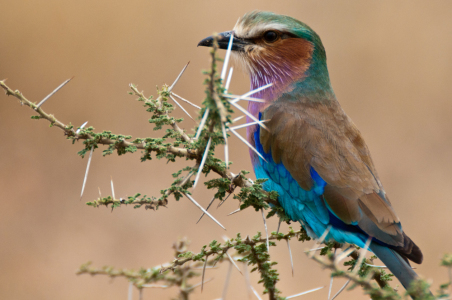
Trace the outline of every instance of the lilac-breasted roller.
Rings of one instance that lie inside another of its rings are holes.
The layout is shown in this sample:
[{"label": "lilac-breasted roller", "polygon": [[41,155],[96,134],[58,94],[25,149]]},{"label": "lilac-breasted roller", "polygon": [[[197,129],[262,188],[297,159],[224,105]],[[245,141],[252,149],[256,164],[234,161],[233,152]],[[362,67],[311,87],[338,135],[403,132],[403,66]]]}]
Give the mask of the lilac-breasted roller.
[{"label": "lilac-breasted roller", "polygon": [[[264,190],[279,192],[278,201],[292,220],[299,221],[311,237],[319,238],[330,228],[326,238],[342,243],[347,242],[363,248],[370,237],[370,248],[406,288],[417,276],[407,261],[422,263],[423,256],[419,248],[406,234],[383,188],[371,158],[369,150],[357,127],[345,113],[337,100],[330,82],[327,66],[325,50],[318,35],[307,25],[293,18],[268,12],[253,11],[240,18],[232,31],[220,33],[218,43],[220,48],[225,49],[233,32],[232,56],[238,60],[249,74],[252,90],[272,82],[272,87],[257,94],[265,103],[249,102],[248,111],[257,118],[270,121],[265,123],[268,131],[257,125],[247,127],[247,139],[265,159],[250,151],[251,158],[256,177],[268,179],[264,184]],[[209,37],[200,42],[198,46],[212,46],[213,38]]]}]

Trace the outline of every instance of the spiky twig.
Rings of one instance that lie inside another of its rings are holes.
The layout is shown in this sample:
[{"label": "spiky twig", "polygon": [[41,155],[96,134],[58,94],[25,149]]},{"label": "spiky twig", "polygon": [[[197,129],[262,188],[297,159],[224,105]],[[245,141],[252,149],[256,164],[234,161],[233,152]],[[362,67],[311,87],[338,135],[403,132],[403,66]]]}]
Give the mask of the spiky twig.
[{"label": "spiky twig", "polygon": [[301,293],[286,297],[286,299],[292,299],[303,295],[317,291],[325,287],[319,287],[314,289],[313,289],[303,292],[301,292]]},{"label": "spiky twig", "polygon": [[173,95],[183,101],[198,109],[201,109],[201,107],[197,105],[182,97],[178,95],[172,91],[171,90],[171,95]]},{"label": "spiky twig", "polygon": [[265,100],[257,98],[250,97],[246,97],[237,95],[227,94],[223,94],[222,96],[226,98],[233,99],[241,98],[239,99],[249,101],[253,102],[256,102],[265,103]]},{"label": "spiky twig", "polygon": [[72,79],[73,77],[69,79],[68,79],[59,86],[53,91],[49,94],[42,100],[38,103],[34,109],[36,110],[40,108],[46,101],[58,91]]},{"label": "spiky twig", "polygon": [[[233,67],[231,67],[228,75],[227,81],[226,81],[224,93],[228,93],[227,92],[229,88],[232,77],[233,71]],[[223,96],[227,95],[225,94],[221,95]]]},{"label": "spiky twig", "polygon": [[239,96],[235,99],[230,101],[232,103],[236,103],[241,100],[247,98],[252,95],[266,89],[271,87],[273,84],[274,83],[270,83],[266,85],[265,85],[250,91],[246,93],[241,96]]},{"label": "spiky twig", "polygon": [[292,254],[291,250],[290,245],[289,239],[285,240],[287,241],[287,243],[289,254],[291,266],[292,274],[293,277],[294,275],[294,268]]},{"label": "spiky twig", "polygon": [[[52,115],[45,112],[41,107],[37,108],[37,105],[26,98],[18,90],[14,91],[7,86],[4,81],[0,81],[0,86],[5,90],[7,95],[15,96],[22,104],[30,107],[38,113],[37,119],[45,119],[49,121],[53,127],[57,127],[64,131],[65,135],[74,140],[92,140],[96,138],[92,143],[104,145],[114,145],[114,149],[121,149],[129,147],[133,147],[136,149],[141,149],[161,153],[166,152],[178,156],[192,157],[193,158],[197,157],[197,150],[193,149],[186,149],[174,146],[170,146],[163,150],[161,147],[147,145],[142,142],[139,143],[129,142],[124,139],[120,141],[111,138],[111,137],[116,138],[112,134],[110,138],[101,137],[90,130],[80,130],[78,134],[72,125],[67,125],[58,120]],[[190,141],[190,139],[179,126],[175,122],[171,122],[171,126],[178,132],[185,141]],[[135,86],[131,85],[131,88],[134,93],[144,99],[145,97],[137,90]]]},{"label": "spiky twig", "polygon": [[[192,261],[198,261],[202,257],[210,256],[214,254],[221,255],[226,252],[230,249],[247,245],[251,246],[255,246],[259,244],[265,244],[267,240],[266,238],[262,238],[258,235],[252,239],[248,239],[242,240],[239,234],[237,238],[226,242],[224,245],[219,244],[215,241],[214,247],[210,250],[201,252],[202,256],[193,254],[189,256],[179,259],[175,259],[172,264],[162,268],[161,272],[164,272],[168,270],[172,270],[177,267],[185,264]],[[295,231],[291,229],[288,233],[284,234],[281,233],[277,234],[273,232],[269,237],[269,241],[274,241],[301,236],[305,236],[306,232],[302,229]]]},{"label": "spiky twig", "polygon": [[86,169],[84,178],[81,192],[80,199],[82,199],[83,195],[87,180],[90,166],[92,158],[94,147],[95,146],[92,146],[90,152],[88,160]]},{"label": "spiky twig", "polygon": [[[211,200],[206,208],[206,212],[208,210],[216,198],[215,199],[215,195]],[[204,211],[202,214],[196,223],[196,224],[200,222],[200,221],[203,217],[205,215]]]},{"label": "spiky twig", "polygon": [[185,194],[186,197],[205,214],[208,216],[217,224],[222,228],[225,230],[227,229],[219,222],[209,213],[200,205],[199,205],[195,199],[188,194]]}]

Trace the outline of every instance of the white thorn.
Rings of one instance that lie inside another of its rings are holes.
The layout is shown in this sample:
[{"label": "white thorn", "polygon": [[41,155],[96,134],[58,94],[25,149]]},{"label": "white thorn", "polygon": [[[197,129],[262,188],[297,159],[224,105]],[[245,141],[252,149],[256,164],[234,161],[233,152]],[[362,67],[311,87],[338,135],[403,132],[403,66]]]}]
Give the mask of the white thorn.
[{"label": "white thorn", "polygon": [[371,236],[370,238],[369,236],[366,242],[365,246],[362,250],[360,254],[357,262],[354,267],[352,271],[352,274],[356,275],[357,274],[364,259],[369,247],[372,240]]},{"label": "white thorn", "polygon": [[187,114],[192,120],[196,122],[191,116],[178,101],[170,94],[170,98],[183,110],[185,114]]},{"label": "white thorn", "polygon": [[289,239],[285,240],[287,241],[287,243],[289,254],[291,266],[292,272],[292,276],[294,276],[294,267],[292,255],[290,246]]},{"label": "white thorn", "polygon": [[277,229],[277,234],[279,234],[280,226],[282,222],[282,220],[280,217]]},{"label": "white thorn", "polygon": [[[318,240],[315,245],[317,246],[321,244],[324,240],[328,234],[331,228],[331,225],[329,225],[326,229],[322,235]],[[314,250],[309,256],[311,259],[315,254]]]},{"label": "white thorn", "polygon": [[[316,241],[315,246],[317,246],[313,248],[317,248],[323,242],[330,231],[331,229],[331,225],[328,225],[328,226],[324,232],[323,233],[321,237]],[[309,254],[309,258],[310,258],[314,257],[315,253],[315,251],[313,251]],[[306,251],[308,252],[312,251],[310,250],[311,251]]]},{"label": "white thorn", "polygon": [[331,276],[329,289],[328,294],[328,300],[330,300],[331,294],[333,283],[334,278],[335,277]]},{"label": "white thorn", "polygon": [[196,140],[198,139],[200,135],[202,130],[203,130],[205,124],[208,116],[209,114],[210,109],[207,108],[204,113],[204,115],[201,121],[196,134],[195,138]]},{"label": "white thorn", "polygon": [[255,295],[259,300],[263,300],[262,299],[257,292],[251,285],[250,287],[251,289]]},{"label": "white thorn", "polygon": [[228,128],[231,129],[235,130],[240,129],[246,127],[247,127],[258,124],[260,125],[266,122],[270,121],[270,119],[266,119],[268,120],[264,120],[256,122],[252,122],[239,125],[232,127]]},{"label": "white thorn", "polygon": [[323,243],[326,237],[331,229],[331,227],[333,226],[329,225],[322,235],[318,241],[319,244]]},{"label": "white thorn", "polygon": [[250,281],[248,270],[247,263],[245,262],[244,264],[243,262],[245,278],[245,282],[247,287],[248,297],[250,299],[252,295],[252,287]]},{"label": "white thorn", "polygon": [[201,107],[197,105],[182,97],[178,95],[173,92],[170,93],[175,96],[181,100],[189,104],[198,109],[201,109]]},{"label": "white thorn", "polygon": [[222,202],[221,200],[217,207],[217,209],[227,200],[232,193],[229,193],[224,199]]},{"label": "white thorn", "polygon": [[[212,266],[207,266],[206,269],[217,269],[220,267]],[[204,267],[195,267],[192,269],[201,269]]]},{"label": "white thorn", "polygon": [[169,287],[170,286],[164,285],[148,284],[142,285],[143,288],[160,288],[165,289]]},{"label": "white thorn", "polygon": [[100,198],[102,198],[101,193],[100,187],[98,187],[99,197]]},{"label": "white thorn", "polygon": [[228,66],[229,60],[231,53],[234,36],[233,32],[230,37],[230,39],[228,45],[227,51],[226,53],[224,62],[221,74],[221,80],[224,81],[226,75],[226,71]]},{"label": "white thorn", "polygon": [[325,287],[320,287],[318,288],[317,288],[307,291],[301,293],[286,297],[286,299],[290,299],[300,296],[313,292],[314,292],[323,288]]},{"label": "white thorn", "polygon": [[266,220],[264,214],[263,208],[261,208],[261,211],[264,224],[266,235],[266,240],[267,252],[269,253],[270,248],[269,247],[269,238],[267,226]]},{"label": "white thorn", "polygon": [[335,264],[339,264],[339,262],[349,256],[354,250],[353,248],[350,248],[345,251],[344,251],[340,254],[339,254],[335,260]]},{"label": "white thorn", "polygon": [[229,128],[231,133],[232,132],[235,135],[244,143],[250,148],[260,157],[265,161],[266,161],[264,157],[252,146],[249,142],[234,130],[231,128]]},{"label": "white thorn", "polygon": [[246,97],[248,97],[254,94],[270,87],[274,84],[273,83],[269,83],[269,84],[262,86],[256,89],[250,91],[246,93],[241,96],[240,96],[235,99],[230,101],[232,103],[236,103]]},{"label": "white thorn", "polygon": [[84,181],[83,182],[82,189],[80,197],[80,201],[82,198],[85,187],[87,179],[90,166],[91,161],[94,148],[94,146],[92,146],[91,149],[88,160],[87,167],[85,173]]},{"label": "white thorn", "polygon": [[226,254],[230,261],[240,273],[240,274],[244,275],[243,274],[233,259],[229,254],[227,251]]},{"label": "white thorn", "polygon": [[[196,284],[189,288],[189,290],[191,290],[201,285],[201,281],[200,283]],[[207,283],[213,280],[215,278],[210,278],[207,280],[203,282],[206,283]]]},{"label": "white thorn", "polygon": [[208,257],[206,257],[205,260],[202,272],[201,290],[202,293],[203,290],[204,283],[205,273],[206,267],[207,265]]},{"label": "white thorn", "polygon": [[220,299],[225,300],[228,287],[229,283],[230,276],[232,271],[232,263],[229,264],[228,272],[226,276],[225,284],[223,289],[222,298]]},{"label": "white thorn", "polygon": [[322,247],[314,248],[309,250],[303,251],[306,253],[313,251],[321,250],[322,249],[326,247],[324,246]]},{"label": "white thorn", "polygon": [[208,216],[216,223],[225,230],[226,230],[224,226],[219,222],[209,213],[200,205],[188,194],[183,194],[191,201],[202,211]]},{"label": "white thorn", "polygon": [[[328,294],[328,300],[330,300],[332,289],[333,284],[334,276],[331,276],[329,289]],[[333,252],[334,256],[336,252],[336,247],[334,250],[334,254]]]},{"label": "white thorn", "polygon": [[234,123],[240,120],[246,116],[240,116],[232,120],[232,123]]},{"label": "white thorn", "polygon": [[[213,202],[214,202],[215,198],[215,195],[210,202],[206,209],[206,212],[210,207]],[[201,219],[202,219],[205,214],[206,213],[202,213],[202,214],[196,223],[197,225]]]},{"label": "white thorn", "polygon": [[241,211],[240,207],[239,209],[236,210],[228,214],[227,216],[229,216],[236,213]]},{"label": "white thorn", "polygon": [[368,264],[366,262],[366,265],[371,267],[378,268],[387,268],[387,266],[376,265]]},{"label": "white thorn", "polygon": [[[256,122],[260,122],[260,120],[259,120],[245,109],[239,105],[235,103],[231,102],[230,102],[231,104],[243,113],[247,115],[249,117],[254,121]],[[264,124],[260,123],[258,124],[263,128],[268,131],[268,129]]]},{"label": "white thorn", "polygon": [[77,134],[81,131],[80,130],[84,128],[88,122],[87,120],[86,122],[81,125],[76,131],[76,135]]},{"label": "white thorn", "polygon": [[40,106],[41,106],[52,96],[65,85],[72,79],[74,78],[72,77],[64,82],[54,90],[54,91],[49,94],[42,100],[39,103],[39,104],[33,109],[38,110]]},{"label": "white thorn", "polygon": [[133,283],[131,282],[129,282],[128,296],[128,300],[133,300]]},{"label": "white thorn", "polygon": [[222,94],[222,96],[226,98],[235,99],[240,98],[240,100],[242,100],[254,102],[265,103],[266,101],[262,99],[250,97],[245,97],[238,95],[226,94]]},{"label": "white thorn", "polygon": [[226,94],[229,88],[233,72],[233,67],[231,67],[228,75],[227,81],[226,81],[224,93]]},{"label": "white thorn", "polygon": [[351,279],[348,279],[347,281],[343,286],[331,299],[332,300],[334,300],[346,287],[346,286],[350,283]]},{"label": "white thorn", "polygon": [[111,178],[111,187],[113,200],[117,198],[115,198],[115,194],[114,187],[112,177]]},{"label": "white thorn", "polygon": [[207,144],[202,158],[201,163],[198,170],[193,187],[193,189],[195,188],[198,182],[204,166],[205,162],[207,158],[211,143],[212,138],[210,137]]},{"label": "white thorn", "polygon": [[222,127],[222,129],[223,137],[225,141],[224,149],[225,155],[225,164],[227,170],[229,167],[229,161],[228,144],[228,140],[226,131],[224,123],[221,123]]},{"label": "white thorn", "polygon": [[171,91],[179,80],[184,72],[188,66],[190,62],[188,62],[178,76],[171,86],[168,88],[168,92],[172,92]]}]

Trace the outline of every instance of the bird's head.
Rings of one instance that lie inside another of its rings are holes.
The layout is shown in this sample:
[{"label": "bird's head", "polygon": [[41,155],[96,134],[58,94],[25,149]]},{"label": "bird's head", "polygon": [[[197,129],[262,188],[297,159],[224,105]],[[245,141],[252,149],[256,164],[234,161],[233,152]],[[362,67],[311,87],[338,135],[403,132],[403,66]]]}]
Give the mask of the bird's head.
[{"label": "bird's head", "polygon": [[[303,82],[310,77],[323,81],[327,81],[329,87],[328,72],[326,68],[326,55],[320,38],[312,29],[305,24],[293,18],[269,12],[255,11],[246,14],[238,20],[233,30],[220,33],[217,40],[219,48],[227,49],[231,34],[234,34],[232,49],[232,57],[236,59],[250,76],[252,90],[268,83],[274,84],[270,92],[265,92],[259,96],[271,100],[304,85]],[[198,46],[212,47],[214,38],[210,36],[199,42]],[[309,88],[313,88],[311,82]]]}]

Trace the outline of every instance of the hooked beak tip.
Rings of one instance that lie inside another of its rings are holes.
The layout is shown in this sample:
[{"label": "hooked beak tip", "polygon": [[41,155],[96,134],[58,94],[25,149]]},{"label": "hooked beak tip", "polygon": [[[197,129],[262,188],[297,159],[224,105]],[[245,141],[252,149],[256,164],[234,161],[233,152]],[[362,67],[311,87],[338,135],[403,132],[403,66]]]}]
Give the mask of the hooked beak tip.
[{"label": "hooked beak tip", "polygon": [[213,37],[211,36],[208,37],[200,41],[197,46],[200,47],[198,46],[212,47],[213,45]]},{"label": "hooked beak tip", "polygon": [[[223,32],[218,34],[218,36],[217,40],[219,49],[227,49],[230,39],[232,33],[233,35],[233,31],[226,31],[228,32]],[[243,51],[243,48],[250,43],[248,40],[246,40],[234,37],[234,40],[232,46],[232,50],[235,51]],[[198,46],[212,47],[214,42],[214,36],[210,36],[200,41],[197,46],[200,47]]]}]

